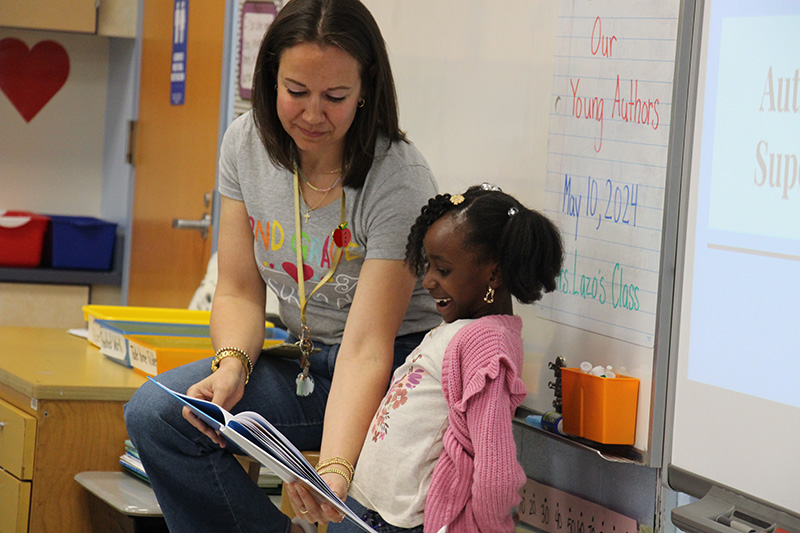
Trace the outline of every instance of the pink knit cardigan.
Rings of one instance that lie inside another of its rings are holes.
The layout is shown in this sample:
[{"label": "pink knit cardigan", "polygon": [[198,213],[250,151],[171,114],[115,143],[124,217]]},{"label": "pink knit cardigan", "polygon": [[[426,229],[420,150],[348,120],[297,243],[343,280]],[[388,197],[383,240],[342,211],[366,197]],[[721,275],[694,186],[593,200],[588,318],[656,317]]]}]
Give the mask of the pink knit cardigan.
[{"label": "pink knit cardigan", "polygon": [[491,532],[511,532],[515,529],[511,513],[520,500],[519,490],[527,478],[517,460],[512,431],[512,414],[526,396],[526,389],[519,375],[522,367],[523,349],[521,335],[522,319],[516,316],[492,315],[477,320],[461,329],[451,340],[445,352],[442,373],[442,385],[445,398],[449,406],[449,425],[443,437],[444,449],[435,467],[426,501],[424,531],[436,533],[445,525],[452,533]]}]

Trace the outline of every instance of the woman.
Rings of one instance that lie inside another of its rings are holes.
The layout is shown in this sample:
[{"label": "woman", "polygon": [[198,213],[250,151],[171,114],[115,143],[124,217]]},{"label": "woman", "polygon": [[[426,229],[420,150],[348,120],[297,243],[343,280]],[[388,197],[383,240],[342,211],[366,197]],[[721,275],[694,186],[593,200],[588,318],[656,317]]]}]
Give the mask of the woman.
[{"label": "woman", "polygon": [[[273,21],[261,46],[255,72],[253,111],[235,120],[224,137],[220,159],[220,191],[222,195],[218,257],[219,277],[212,307],[211,334],[218,356],[157,376],[168,387],[214,402],[235,413],[246,409],[260,412],[301,449],[320,449],[322,477],[342,499],[346,498],[350,466],[355,463],[374,412],[387,387],[391,372],[439,320],[431,301],[403,263],[406,235],[420,208],[437,189],[428,165],[399,129],[394,85],[383,38],[370,12],[357,0],[290,0]],[[140,454],[171,531],[289,531],[294,526],[262,494],[214,432],[186,412],[183,416],[168,396],[145,384],[126,407],[127,428]],[[280,317],[296,339],[308,332],[317,351],[306,358],[308,343],[299,360],[259,354],[263,341],[266,286],[278,296]],[[332,508],[324,508],[328,519],[340,517]]]}]

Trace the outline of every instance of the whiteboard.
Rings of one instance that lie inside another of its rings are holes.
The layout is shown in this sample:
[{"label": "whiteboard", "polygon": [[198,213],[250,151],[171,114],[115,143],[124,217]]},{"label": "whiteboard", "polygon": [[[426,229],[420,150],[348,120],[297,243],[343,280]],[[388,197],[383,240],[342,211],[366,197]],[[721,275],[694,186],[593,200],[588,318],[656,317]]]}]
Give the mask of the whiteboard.
[{"label": "whiteboard", "polygon": [[664,200],[678,8],[677,3],[561,2],[559,12],[545,198],[546,211],[560,221],[564,238],[566,259],[557,291],[544,302],[542,315],[563,323],[650,348],[654,347]]},{"label": "whiteboard", "polygon": [[800,285],[796,281],[800,272],[800,184],[797,157],[800,150],[800,100],[797,96],[800,69],[800,5],[794,1],[724,2],[707,0],[698,4],[696,19],[698,40],[692,46],[690,108],[682,179],[684,183],[677,285],[672,349],[674,398],[669,454],[670,482],[677,489],[695,495],[691,486],[674,485],[673,467],[787,510],[800,518],[800,454],[797,447],[800,440],[800,350],[796,337]]},{"label": "whiteboard", "polygon": [[[585,360],[625,368],[628,374],[641,380],[635,447],[647,453],[650,448],[654,360],[653,337],[660,240],[660,212],[666,161],[666,134],[669,124],[672,67],[677,31],[678,0],[661,3],[654,13],[643,13],[637,1],[595,0],[591,2],[536,0],[496,0],[489,2],[454,0],[365,1],[382,30],[388,48],[398,92],[401,126],[431,165],[442,192],[456,193],[484,181],[495,183],[527,205],[552,215],[567,237],[575,234],[575,219],[562,213],[558,200],[563,194],[563,177],[559,180],[560,167],[575,175],[574,192],[586,187],[586,176],[597,176],[600,194],[607,178],[622,187],[639,186],[637,228],[610,223],[593,233],[588,218],[580,221],[580,255],[592,251],[590,263],[580,257],[582,274],[607,269],[611,280],[617,260],[624,266],[627,282],[642,287],[640,309],[633,311],[562,297],[545,300],[534,306],[514,305],[524,322],[525,360],[523,375],[529,394],[523,405],[539,412],[553,409],[554,391],[547,385],[555,379],[547,364],[562,355],[571,367]],[[640,93],[659,100],[664,120],[654,132],[605,117],[603,151],[595,153],[591,120],[569,120],[570,99],[569,72],[587,73],[580,86],[605,99],[611,111],[617,70],[628,92],[631,78],[639,80]],[[612,58],[592,60],[590,51],[593,20],[601,15],[604,33],[616,36]],[[590,79],[594,70],[613,72],[611,89],[603,81]],[[614,329],[594,327],[599,313],[620,325]],[[570,313],[587,317],[579,323],[565,316]],[[658,73],[651,72],[652,57],[658,56]],[[621,239],[630,245],[621,247],[605,242]],[[558,160],[558,138],[567,144]],[[630,326],[640,332],[633,337],[624,333]],[[641,133],[646,140],[635,142]]]}]

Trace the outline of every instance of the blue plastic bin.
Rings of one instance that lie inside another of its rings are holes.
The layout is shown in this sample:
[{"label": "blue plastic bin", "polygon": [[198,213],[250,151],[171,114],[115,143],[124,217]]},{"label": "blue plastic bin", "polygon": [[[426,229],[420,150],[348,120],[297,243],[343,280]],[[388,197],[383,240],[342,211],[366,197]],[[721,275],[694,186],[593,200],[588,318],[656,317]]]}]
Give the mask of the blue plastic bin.
[{"label": "blue plastic bin", "polygon": [[51,223],[51,233],[49,241],[50,248],[49,253],[52,268],[94,270],[107,271],[111,269],[116,235],[116,224],[92,217],[50,215]]}]

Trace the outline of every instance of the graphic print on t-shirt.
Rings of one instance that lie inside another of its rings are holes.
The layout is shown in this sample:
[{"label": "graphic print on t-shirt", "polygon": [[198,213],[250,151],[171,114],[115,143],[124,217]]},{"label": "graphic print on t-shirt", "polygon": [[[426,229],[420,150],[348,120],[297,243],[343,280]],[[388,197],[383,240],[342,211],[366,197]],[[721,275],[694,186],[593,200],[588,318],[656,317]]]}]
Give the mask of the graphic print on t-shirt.
[{"label": "graphic print on t-shirt", "polygon": [[394,382],[388,391],[380,407],[373,420],[371,431],[373,441],[383,440],[389,429],[389,421],[391,412],[399,408],[406,403],[408,396],[408,392],[416,387],[427,372],[421,368],[415,368],[412,366],[401,378]]},{"label": "graphic print on t-shirt", "polygon": [[[296,260],[296,234],[287,235],[282,225],[276,219],[272,223],[259,221],[251,217],[250,220],[256,248],[263,247],[262,258],[265,254],[267,259],[261,261],[261,269],[269,271],[267,275],[269,286],[280,299],[293,302],[299,306],[297,291],[298,271]],[[305,281],[315,284],[326,274],[331,267],[336,249],[330,234],[323,239],[303,231],[301,235],[303,262],[303,276]],[[328,287],[341,296],[333,303],[340,309],[352,303],[352,292],[357,281],[356,278],[339,273],[330,278]],[[361,251],[356,241],[350,241],[343,251],[339,264],[361,258]],[[313,298],[330,304],[328,296],[319,291]]]}]

